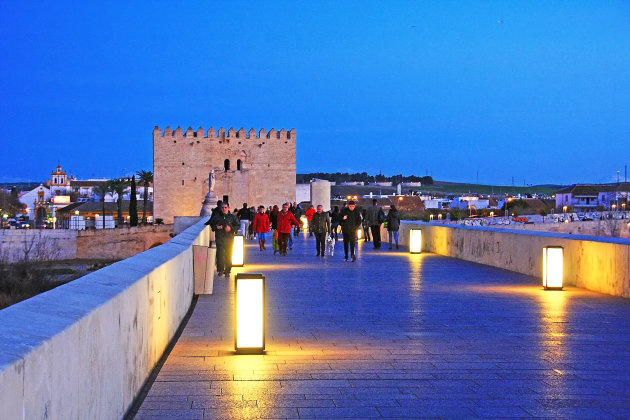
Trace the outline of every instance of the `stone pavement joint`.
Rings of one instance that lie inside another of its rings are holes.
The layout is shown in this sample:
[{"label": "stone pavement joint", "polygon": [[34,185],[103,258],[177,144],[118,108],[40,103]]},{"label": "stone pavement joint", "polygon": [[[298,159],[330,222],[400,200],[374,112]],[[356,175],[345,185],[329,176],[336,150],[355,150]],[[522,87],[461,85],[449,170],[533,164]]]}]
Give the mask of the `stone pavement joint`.
[{"label": "stone pavement joint", "polygon": [[337,243],[335,257],[316,258],[313,239],[300,236],[287,257],[273,256],[271,251],[259,252],[253,242],[246,243],[246,266],[237,271],[265,273],[267,281],[267,349],[264,355],[237,356],[233,354],[233,279],[215,278],[214,295],[200,296],[194,312],[145,399],[135,418],[419,418],[536,417],[559,418],[629,418],[630,410],[630,301],[571,287],[560,292],[541,290],[538,279],[495,268],[431,254],[411,255],[405,251],[373,250],[370,243],[360,243],[357,262],[343,262],[342,243]]}]

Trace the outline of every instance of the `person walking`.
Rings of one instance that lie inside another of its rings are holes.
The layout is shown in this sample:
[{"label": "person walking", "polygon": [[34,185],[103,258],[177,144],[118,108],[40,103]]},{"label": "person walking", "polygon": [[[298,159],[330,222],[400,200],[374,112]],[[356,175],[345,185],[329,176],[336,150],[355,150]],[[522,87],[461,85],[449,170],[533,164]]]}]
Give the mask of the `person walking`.
[{"label": "person walking", "polygon": [[334,240],[337,241],[338,239],[338,229],[340,218],[339,220],[339,215],[340,211],[338,206],[334,206],[334,207],[331,213],[331,236],[333,236]]},{"label": "person walking", "polygon": [[398,236],[400,224],[400,217],[399,213],[396,208],[395,205],[391,205],[390,209],[387,215],[387,227],[389,238],[389,249],[392,250],[392,236],[395,240],[395,245],[397,250],[399,249],[398,240]]},{"label": "person walking", "polygon": [[344,245],[344,260],[348,262],[349,250],[353,262],[356,261],[355,250],[357,239],[357,231],[362,225],[362,220],[360,212],[356,208],[356,203],[352,200],[348,202],[348,206],[340,212],[340,223],[342,228],[342,232]]},{"label": "person walking", "polygon": [[374,249],[380,249],[381,243],[381,236],[380,231],[381,225],[385,220],[385,215],[382,209],[378,204],[377,200],[373,198],[373,205],[367,209],[367,216],[366,214],[367,223],[371,230]]},{"label": "person walking", "polygon": [[287,244],[289,239],[291,235],[291,225],[299,226],[299,223],[292,213],[289,210],[290,203],[288,201],[282,205],[282,210],[278,213],[277,220],[278,234],[279,250],[281,255],[286,256],[287,254]]},{"label": "person walking", "polygon": [[279,250],[278,238],[277,225],[277,219],[279,212],[279,208],[275,204],[270,212],[269,216],[272,232],[272,247],[274,251],[274,256]]},{"label": "person walking", "polygon": [[[300,221],[300,218],[302,214],[302,209],[300,205],[297,202],[293,202],[293,205],[291,206],[289,210],[293,215],[296,220]],[[293,236],[298,236],[299,231],[301,227],[301,223],[294,227]],[[291,243],[292,245],[292,241],[291,239]]]},{"label": "person walking", "polygon": [[250,223],[250,211],[247,205],[247,203],[243,203],[243,207],[239,210],[238,210],[237,214],[240,221],[240,231],[242,235],[247,239],[249,225]]},{"label": "person walking", "polygon": [[362,217],[362,223],[364,238],[365,242],[370,242],[370,225],[369,227],[366,215],[367,217],[367,210],[363,209],[361,213]]},{"label": "person walking", "polygon": [[265,212],[265,206],[260,206],[255,216],[253,224],[253,230],[258,240],[259,246],[259,251],[265,250],[266,233],[270,230],[270,223],[269,218]]},{"label": "person walking", "polygon": [[237,217],[229,211],[229,203],[225,202],[221,206],[222,211],[214,216],[207,222],[215,233],[215,239],[217,251],[216,264],[217,268],[217,272],[219,276],[223,275],[229,277],[232,265],[232,252],[234,236],[239,227],[239,222]]},{"label": "person walking", "polygon": [[311,204],[307,210],[306,209],[305,215],[307,219],[308,229],[309,233],[309,237],[313,237],[313,232],[311,224],[312,218],[316,211],[312,204]]},{"label": "person walking", "polygon": [[316,248],[317,252],[316,256],[324,257],[325,255],[326,236],[330,232],[331,226],[330,219],[327,212],[323,212],[323,206],[318,204],[316,212],[312,215],[311,224],[311,229],[315,236],[316,240]]},{"label": "person walking", "polygon": [[256,209],[253,205],[249,208],[250,214],[250,219],[249,217],[250,223],[248,229],[248,234],[247,238],[252,240],[256,239],[256,236],[253,227],[254,220],[257,213]]}]

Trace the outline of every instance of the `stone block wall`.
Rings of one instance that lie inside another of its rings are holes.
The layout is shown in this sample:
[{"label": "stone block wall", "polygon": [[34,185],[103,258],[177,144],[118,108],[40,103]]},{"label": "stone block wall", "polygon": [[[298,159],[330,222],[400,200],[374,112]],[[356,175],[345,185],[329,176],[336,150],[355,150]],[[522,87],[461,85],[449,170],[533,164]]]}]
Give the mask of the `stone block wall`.
[{"label": "stone block wall", "polygon": [[193,245],[207,244],[209,231],[204,219],[165,244],[137,255],[0,311],[0,418],[13,419],[23,418],[78,419],[107,419],[123,417],[177,330],[189,308],[193,297]]},{"label": "stone block wall", "polygon": [[[203,200],[208,191],[208,174],[215,168],[215,180],[214,191],[219,200],[226,194],[232,208],[241,206],[245,202],[251,206],[279,204],[285,201],[295,201],[296,149],[296,130],[274,130],[237,130],[220,128],[217,132],[212,127],[206,131],[200,128],[194,132],[190,127],[184,132],[179,126],[175,131],[168,127],[163,131],[157,126],[153,129],[154,185],[154,216],[172,224],[174,216],[199,216]],[[229,160],[229,169],[225,169],[225,160]]]},{"label": "stone block wall", "polygon": [[[422,230],[422,250],[506,269],[540,278],[542,271],[542,247],[552,245],[564,247],[564,280],[565,284],[617,296],[630,297],[630,240],[625,239],[553,233],[452,225],[404,221],[401,225],[399,233],[399,244],[409,246],[409,230],[418,228]],[[388,240],[387,231],[382,229],[383,242]]]},{"label": "stone block wall", "polygon": [[115,229],[110,229],[94,231],[79,231],[76,240],[76,258],[101,259],[125,259],[158,245],[162,244],[171,239],[172,225],[154,225],[152,226],[143,226]]},{"label": "stone block wall", "polygon": [[77,231],[64,229],[52,230],[20,229],[0,229],[0,260],[8,262],[14,262],[25,259],[34,260],[49,260],[72,259],[77,258],[76,245]]}]

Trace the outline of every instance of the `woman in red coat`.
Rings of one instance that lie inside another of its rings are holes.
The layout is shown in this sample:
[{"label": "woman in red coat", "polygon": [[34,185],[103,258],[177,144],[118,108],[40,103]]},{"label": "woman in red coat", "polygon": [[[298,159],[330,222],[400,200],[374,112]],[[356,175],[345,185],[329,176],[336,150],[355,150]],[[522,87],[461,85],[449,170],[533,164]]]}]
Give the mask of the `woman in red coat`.
[{"label": "woman in red coat", "polygon": [[299,222],[289,210],[290,203],[287,202],[282,205],[282,210],[278,213],[277,220],[278,241],[281,255],[287,256],[287,245],[291,232],[291,225],[300,226]]},{"label": "woman in red coat", "polygon": [[266,249],[265,246],[266,234],[270,229],[270,222],[268,216],[265,212],[264,206],[259,206],[258,211],[255,216],[253,226],[253,230],[258,239],[259,247],[259,251],[262,251]]}]

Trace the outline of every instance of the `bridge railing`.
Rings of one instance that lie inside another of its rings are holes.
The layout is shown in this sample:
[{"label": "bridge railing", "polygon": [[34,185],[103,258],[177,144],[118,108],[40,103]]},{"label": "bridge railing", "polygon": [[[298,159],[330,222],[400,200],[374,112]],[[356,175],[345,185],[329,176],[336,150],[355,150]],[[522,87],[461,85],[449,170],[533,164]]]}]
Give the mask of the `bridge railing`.
[{"label": "bridge railing", "polygon": [[109,266],[69,283],[0,311],[0,417],[9,419],[52,418],[76,419],[119,418],[125,414],[185,317],[193,298],[193,245],[208,245],[209,231],[203,219],[166,243]]},{"label": "bridge railing", "polygon": [[[552,245],[564,247],[564,280],[565,284],[617,296],[630,297],[630,240],[586,235],[565,234],[548,232],[521,231],[513,229],[478,227],[419,222],[402,221],[399,233],[399,244],[409,245],[409,229],[422,229],[422,246],[424,251],[430,252],[502,268],[532,276],[541,277],[542,269],[542,247]],[[382,241],[388,241],[388,234],[386,229],[382,229]]]}]

